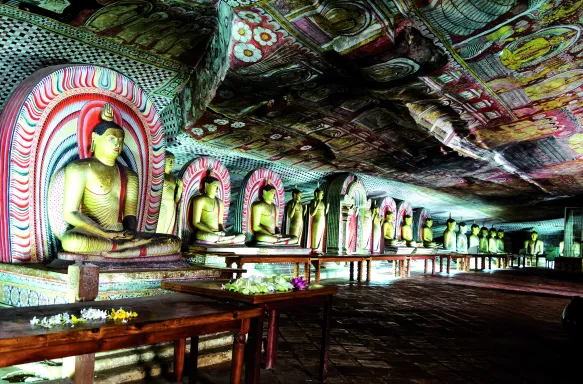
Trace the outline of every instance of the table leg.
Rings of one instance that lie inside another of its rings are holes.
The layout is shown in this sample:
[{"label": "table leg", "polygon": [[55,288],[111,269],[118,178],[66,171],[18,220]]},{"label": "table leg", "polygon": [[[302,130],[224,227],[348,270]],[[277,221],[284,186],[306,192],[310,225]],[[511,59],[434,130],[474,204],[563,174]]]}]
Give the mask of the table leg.
[{"label": "table leg", "polygon": [[189,383],[196,383],[198,370],[198,352],[199,336],[192,336],[190,343],[190,354],[188,367],[189,371]]},{"label": "table leg", "polygon": [[315,280],[316,284],[318,284],[320,283],[321,273],[321,264],[320,260],[318,260],[316,261],[315,272]]},{"label": "table leg", "polygon": [[358,282],[362,282],[363,274],[363,261],[358,261],[357,263],[358,269],[357,274],[357,278]]},{"label": "table leg", "polygon": [[238,332],[234,334],[233,348],[232,355],[231,378],[231,384],[240,384],[241,380],[241,374],[244,357],[245,341],[245,334]]},{"label": "table leg", "polygon": [[278,330],[279,314],[277,310],[269,310],[269,319],[267,340],[266,351],[266,356],[265,369],[274,369],[276,364],[277,356]]},{"label": "table leg", "polygon": [[333,296],[329,295],[324,305],[324,310],[322,328],[322,334],[320,359],[319,376],[320,382],[324,383],[327,379],[328,369],[328,357],[330,334],[331,323],[332,309],[332,302]]},{"label": "table leg", "polygon": [[372,263],[370,259],[368,259],[366,260],[366,264],[367,272],[366,281],[369,282],[371,281],[371,271]]},{"label": "table leg", "polygon": [[75,384],[89,384],[94,382],[95,355],[94,353],[90,353],[73,357],[74,359],[74,374],[73,379]]},{"label": "table leg", "polygon": [[245,360],[246,367],[245,372],[245,384],[259,384],[260,380],[261,352],[264,318],[263,313],[261,316],[251,319],[249,334],[249,338]]},{"label": "table leg", "polygon": [[483,256],[481,258],[481,270],[484,270],[485,268],[486,258],[487,257]]},{"label": "table leg", "polygon": [[300,277],[299,276],[299,264],[301,263],[296,263],[298,262],[294,263],[294,269],[293,276],[296,278]]},{"label": "table leg", "polygon": [[174,374],[176,383],[181,383],[182,381],[185,354],[186,338],[182,338],[174,341]]},{"label": "table leg", "polygon": [[489,256],[488,259],[488,269],[491,270],[492,268],[492,256]]},{"label": "table leg", "polygon": [[451,261],[451,257],[447,256],[447,258],[446,273],[448,274],[450,273]]},{"label": "table leg", "polygon": [[439,257],[440,261],[440,265],[439,272],[442,273],[443,271],[443,257],[441,256]]},{"label": "table leg", "polygon": [[428,268],[428,259],[424,259],[424,274],[427,274]]},{"label": "table leg", "polygon": [[411,262],[410,258],[407,258],[406,261],[406,273],[407,277],[410,277],[411,267]]},{"label": "table leg", "polygon": [[393,267],[394,275],[396,278],[397,274],[397,260],[393,260]]},{"label": "table leg", "polygon": [[[242,269],[244,265],[244,262],[242,260],[238,260],[237,263],[237,267],[238,269]],[[242,273],[241,271],[237,271],[237,278],[241,278],[242,277]]]},{"label": "table leg", "polygon": [[349,262],[350,277],[350,281],[353,281],[354,279],[354,262],[350,261],[352,262]]},{"label": "table leg", "polygon": [[436,267],[436,257],[432,257],[432,275],[436,274],[435,273]]},{"label": "table leg", "polygon": [[401,277],[405,277],[405,260],[401,260],[399,263],[400,278]]},{"label": "table leg", "polygon": [[[310,262],[306,262],[305,264],[304,262],[304,280],[311,282],[311,275]],[[298,274],[299,276],[299,271]]]}]

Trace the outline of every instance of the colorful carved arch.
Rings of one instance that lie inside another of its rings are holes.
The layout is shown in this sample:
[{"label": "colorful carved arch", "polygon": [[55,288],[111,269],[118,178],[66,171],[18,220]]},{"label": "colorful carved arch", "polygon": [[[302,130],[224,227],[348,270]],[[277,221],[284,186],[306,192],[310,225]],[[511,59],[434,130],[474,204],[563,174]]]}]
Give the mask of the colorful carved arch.
[{"label": "colorful carved arch", "polygon": [[191,226],[191,201],[194,196],[204,191],[203,179],[208,175],[210,170],[212,170],[215,178],[219,179],[221,186],[218,197],[224,201],[223,223],[227,222],[230,203],[231,192],[230,177],[228,170],[220,161],[209,157],[200,157],[186,164],[180,172],[180,176],[183,182],[182,202],[180,210],[180,234],[182,239],[189,239],[192,231]]},{"label": "colorful carved arch", "polygon": [[284,187],[280,175],[268,169],[260,168],[249,173],[243,180],[237,201],[234,219],[234,228],[236,233],[245,233],[248,239],[252,236],[251,223],[251,219],[252,215],[251,206],[254,202],[258,200],[261,195],[262,190],[268,183],[276,188],[276,195],[274,203],[278,208],[277,226],[281,228],[283,218],[285,202],[285,196]]},{"label": "colorful carved arch", "polygon": [[[395,213],[393,217],[393,229],[396,228],[396,203],[394,199],[390,197],[384,197],[383,199],[377,200],[376,204],[380,207],[379,213],[383,221],[383,223],[387,213],[391,212]],[[381,240],[380,248],[380,253],[384,253],[384,240]],[[395,238],[395,233],[393,233],[393,238]]]},{"label": "colorful carved arch", "polygon": [[126,134],[120,161],[138,174],[140,185],[139,207],[143,207],[138,217],[139,231],[155,231],[163,183],[165,139],[160,118],[152,102],[142,89],[126,76],[103,67],[81,65],[49,67],[36,72],[18,86],[7,103],[0,119],[0,152],[1,172],[0,191],[2,202],[0,209],[0,251],[3,262],[38,262],[56,255],[56,242],[49,225],[48,213],[51,208],[48,197],[48,189],[51,178],[55,172],[73,160],[89,156],[90,134],[88,130],[95,123],[103,104],[110,103],[114,108],[115,120],[123,127]]},{"label": "colorful carved arch", "polygon": [[425,223],[428,218],[432,218],[429,210],[425,208],[418,208],[413,211],[413,226],[414,240],[419,242],[423,242],[423,237],[422,230]]},{"label": "colorful carved arch", "polygon": [[413,211],[410,203],[406,201],[402,201],[397,204],[396,222],[395,226],[396,234],[396,239],[401,241],[401,226],[403,225],[405,216],[408,215],[413,216]]}]

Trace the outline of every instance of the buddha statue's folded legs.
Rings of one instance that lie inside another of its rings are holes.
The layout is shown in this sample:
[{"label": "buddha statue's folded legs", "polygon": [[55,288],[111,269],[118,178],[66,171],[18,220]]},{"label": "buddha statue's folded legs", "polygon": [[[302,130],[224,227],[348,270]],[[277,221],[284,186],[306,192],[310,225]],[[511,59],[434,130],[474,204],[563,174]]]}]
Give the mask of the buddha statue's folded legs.
[{"label": "buddha statue's folded legs", "polygon": [[245,242],[245,235],[241,234],[231,235],[223,233],[221,234],[214,233],[197,230],[195,236],[195,240],[208,243],[225,244],[240,244]]},{"label": "buddha statue's folded legs", "polygon": [[279,244],[279,245],[286,244],[298,244],[298,237],[291,235],[269,235],[261,233],[257,233],[259,234],[255,234],[255,238],[256,242],[260,243]]}]

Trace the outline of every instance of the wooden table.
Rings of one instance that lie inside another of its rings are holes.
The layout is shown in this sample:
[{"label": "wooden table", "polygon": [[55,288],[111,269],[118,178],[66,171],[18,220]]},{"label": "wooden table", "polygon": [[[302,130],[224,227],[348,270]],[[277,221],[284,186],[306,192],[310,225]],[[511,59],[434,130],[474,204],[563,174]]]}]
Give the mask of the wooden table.
[{"label": "wooden table", "polygon": [[371,273],[371,259],[370,255],[325,255],[312,256],[310,260],[315,266],[315,281],[318,285],[320,281],[321,264],[325,262],[350,262],[350,281],[354,281],[354,263],[356,262],[358,267],[357,274],[357,280],[362,283],[363,277],[363,271],[364,263],[366,263],[367,269],[367,273],[366,282],[370,281]]},{"label": "wooden table", "polygon": [[[294,276],[298,278],[299,272],[299,265],[304,264],[304,279],[309,281],[310,271],[310,255],[237,255],[229,254],[227,255],[220,255],[221,257],[225,257],[227,267],[231,267],[234,262],[236,264],[238,269],[242,270],[244,265],[247,263],[294,263]],[[238,278],[242,277],[242,272],[237,272],[236,277]]]},{"label": "wooden table", "polygon": [[453,253],[451,254],[438,254],[435,256],[439,256],[440,260],[440,273],[443,272],[443,261],[444,257],[447,261],[446,266],[446,273],[448,274],[450,273],[451,265],[451,260],[454,259],[463,259],[467,264],[467,266],[469,266],[471,259],[472,255],[468,254],[461,254]]},{"label": "wooden table", "polygon": [[[196,356],[199,335],[221,332],[234,332],[233,355],[231,370],[231,383],[239,383],[244,355],[245,334],[249,332],[251,320],[259,318],[263,316],[260,308],[240,304],[224,303],[198,296],[177,293],[177,294],[138,298],[31,307],[0,309],[0,367],[71,356],[83,355],[137,346],[171,341],[175,341],[175,375],[178,382],[182,380],[186,338],[191,337],[191,347],[195,354],[191,362],[191,377],[196,377]],[[77,323],[73,329],[69,326],[60,326],[49,329],[31,326],[30,321],[33,317],[42,318],[65,312],[79,315],[81,308],[108,309],[121,307],[138,313],[138,317],[124,324],[108,321]],[[76,369],[75,382],[93,382],[94,364],[84,364]]]},{"label": "wooden table", "polygon": [[[410,263],[411,262],[407,263],[408,267],[407,272],[405,266],[405,265],[410,255],[405,255],[383,254],[375,254],[371,256],[371,261],[393,261],[394,275],[397,276],[397,270],[399,270],[399,275],[403,277],[410,272]],[[425,255],[428,256],[430,255]]]},{"label": "wooden table", "polygon": [[280,310],[298,307],[305,307],[309,305],[320,304],[324,307],[320,356],[319,378],[321,382],[325,382],[327,378],[328,362],[328,352],[330,333],[333,295],[338,294],[338,286],[325,286],[320,288],[280,293],[252,295],[237,293],[221,289],[222,282],[217,281],[201,282],[174,282],[162,281],[162,288],[182,292],[251,304],[261,308],[262,315],[251,319],[251,324],[249,333],[248,352],[246,356],[246,372],[245,383],[260,383],[261,342],[263,331],[263,317],[265,312],[269,312],[269,321],[266,351],[265,368],[270,369],[275,368],[277,353],[278,327]]}]

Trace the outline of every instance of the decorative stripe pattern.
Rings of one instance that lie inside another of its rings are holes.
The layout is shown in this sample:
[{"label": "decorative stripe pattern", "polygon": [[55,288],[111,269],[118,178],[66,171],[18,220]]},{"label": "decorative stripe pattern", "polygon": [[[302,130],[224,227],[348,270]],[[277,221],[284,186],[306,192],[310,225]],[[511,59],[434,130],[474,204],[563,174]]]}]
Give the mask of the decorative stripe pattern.
[{"label": "decorative stripe pattern", "polygon": [[208,157],[200,157],[185,165],[181,171],[180,176],[183,182],[182,201],[180,212],[180,230],[181,238],[186,240],[190,238],[191,232],[191,225],[189,221],[191,214],[190,202],[194,196],[204,191],[203,179],[207,176],[210,169],[214,172],[214,177],[220,181],[221,186],[218,197],[224,201],[223,223],[226,225],[229,210],[231,195],[231,188],[229,172],[225,166],[218,160]]},{"label": "decorative stripe pattern", "polygon": [[124,129],[126,133],[120,162],[137,172],[140,181],[139,214],[138,221],[140,231],[155,231],[163,183],[165,138],[158,113],[151,100],[142,89],[125,76],[108,69],[96,66],[54,66],[35,72],[17,88],[6,105],[0,121],[0,167],[1,171],[0,194],[3,203],[0,209],[0,249],[3,262],[38,262],[55,256],[56,243],[48,222],[48,189],[50,180],[55,171],[72,161],[87,156],[86,141],[81,138],[90,126],[76,126],[83,120],[82,109],[88,104],[97,109],[107,102],[113,105],[117,121]]}]

